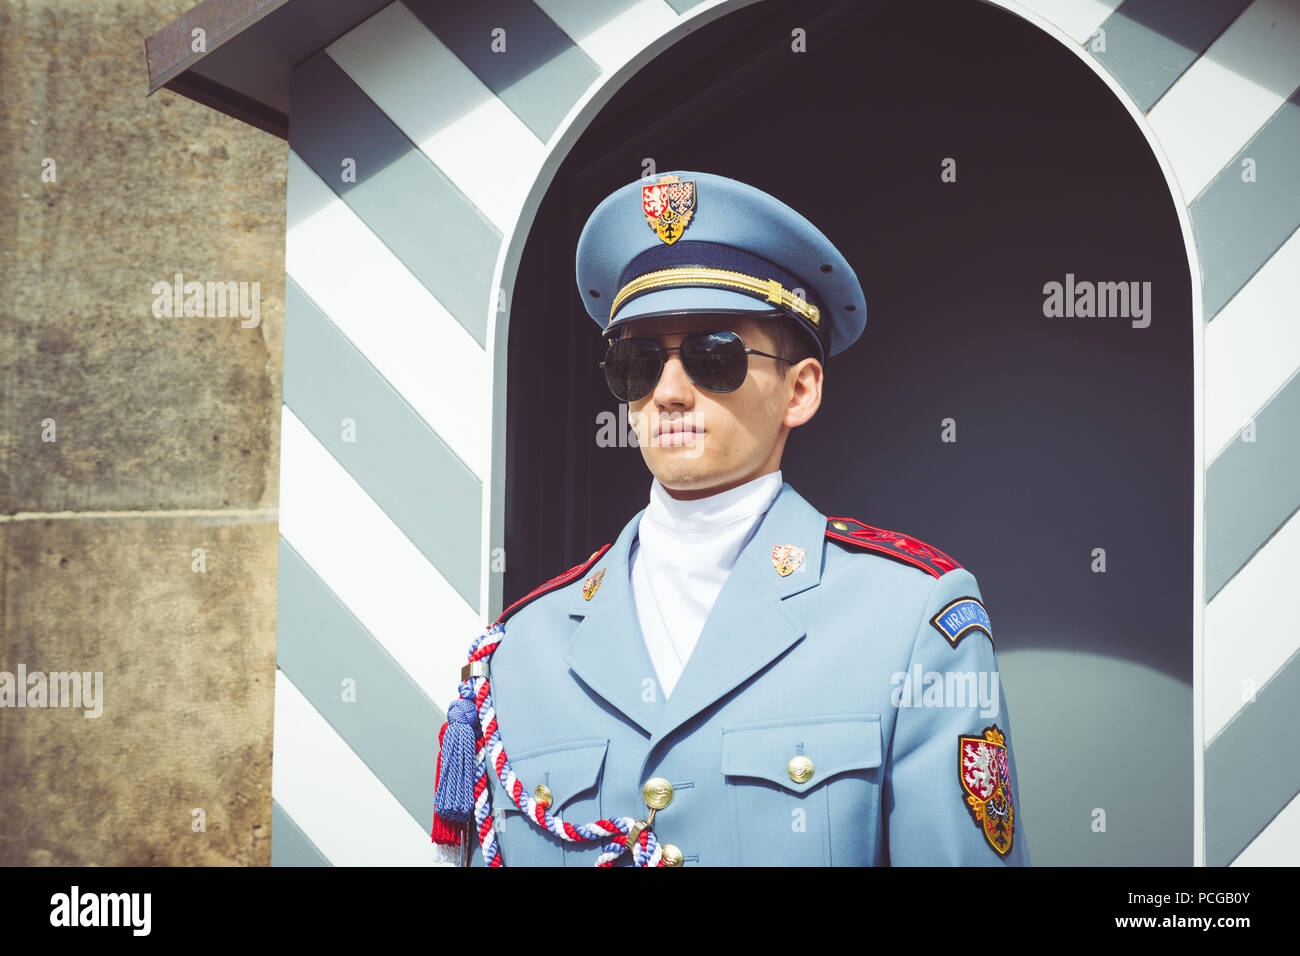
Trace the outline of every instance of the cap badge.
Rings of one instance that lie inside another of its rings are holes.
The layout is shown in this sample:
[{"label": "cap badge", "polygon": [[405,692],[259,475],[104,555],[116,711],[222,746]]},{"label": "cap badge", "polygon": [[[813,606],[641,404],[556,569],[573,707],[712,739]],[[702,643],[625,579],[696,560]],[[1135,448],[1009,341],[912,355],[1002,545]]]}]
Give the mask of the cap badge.
[{"label": "cap badge", "polygon": [[592,575],[584,582],[583,589],[583,593],[584,599],[589,601],[599,588],[605,574],[605,569],[601,569]]},{"label": "cap badge", "polygon": [[778,545],[773,548],[771,557],[773,565],[779,575],[783,577],[788,575],[801,567],[806,555],[805,549],[792,545]]},{"label": "cap badge", "polygon": [[689,223],[695,210],[697,194],[695,180],[683,181],[672,175],[664,175],[657,183],[642,186],[643,209],[648,224],[664,243],[671,244],[678,240]]}]

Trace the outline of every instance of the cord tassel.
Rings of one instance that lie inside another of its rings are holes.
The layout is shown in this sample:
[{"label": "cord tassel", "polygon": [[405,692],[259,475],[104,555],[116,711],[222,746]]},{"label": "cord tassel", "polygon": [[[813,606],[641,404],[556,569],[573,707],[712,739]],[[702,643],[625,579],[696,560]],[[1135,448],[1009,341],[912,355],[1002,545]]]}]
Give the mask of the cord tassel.
[{"label": "cord tassel", "polygon": [[441,739],[439,755],[437,788],[435,798],[435,830],[440,822],[445,827],[464,828],[473,817],[476,745],[478,715],[473,700],[457,699],[448,707],[446,724],[440,734]]},{"label": "cord tassel", "polygon": [[[431,833],[433,843],[441,845],[456,846],[461,845],[463,827],[446,821],[435,808]],[[442,744],[449,724],[444,722],[439,732],[438,739],[439,747],[435,777],[435,788],[441,777],[442,759]]]}]

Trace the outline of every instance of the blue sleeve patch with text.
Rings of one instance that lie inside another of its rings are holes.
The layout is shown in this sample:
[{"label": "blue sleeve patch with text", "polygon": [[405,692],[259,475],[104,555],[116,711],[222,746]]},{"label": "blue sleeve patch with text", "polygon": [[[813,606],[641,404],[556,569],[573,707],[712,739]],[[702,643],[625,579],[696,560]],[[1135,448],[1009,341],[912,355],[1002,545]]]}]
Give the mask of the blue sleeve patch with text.
[{"label": "blue sleeve patch with text", "polygon": [[983,631],[992,642],[991,624],[988,614],[979,600],[969,596],[956,599],[941,610],[931,619],[931,623],[948,641],[955,648],[964,636],[974,630]]}]

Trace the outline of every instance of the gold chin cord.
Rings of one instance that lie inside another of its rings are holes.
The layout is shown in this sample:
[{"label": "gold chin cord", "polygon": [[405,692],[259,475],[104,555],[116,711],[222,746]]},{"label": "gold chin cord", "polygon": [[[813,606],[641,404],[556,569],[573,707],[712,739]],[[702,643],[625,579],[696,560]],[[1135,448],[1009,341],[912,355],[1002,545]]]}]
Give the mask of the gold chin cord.
[{"label": "gold chin cord", "polygon": [[682,286],[728,288],[744,292],[796,313],[815,325],[820,323],[820,310],[802,297],[785,288],[776,279],[763,279],[736,271],[704,267],[689,266],[656,270],[642,275],[625,284],[615,296],[611,306],[608,327],[621,305],[631,296],[656,289]]}]

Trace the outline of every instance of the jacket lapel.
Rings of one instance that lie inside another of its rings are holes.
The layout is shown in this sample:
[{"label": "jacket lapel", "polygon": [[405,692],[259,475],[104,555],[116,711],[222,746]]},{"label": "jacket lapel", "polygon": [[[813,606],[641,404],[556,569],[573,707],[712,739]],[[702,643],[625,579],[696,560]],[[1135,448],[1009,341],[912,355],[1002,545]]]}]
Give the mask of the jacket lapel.
[{"label": "jacket lapel", "polygon": [[573,672],[593,691],[646,733],[651,733],[665,704],[657,693],[648,701],[644,699],[643,681],[655,678],[655,671],[644,642],[631,590],[628,561],[631,546],[644,509],[629,521],[614,544],[589,572],[589,576],[605,570],[600,585],[590,599],[584,598],[581,588],[577,588],[569,610],[570,615],[583,619],[576,630],[565,659]]},{"label": "jacket lapel", "polygon": [[[712,607],[699,638],[672,693],[653,728],[652,747],[661,742],[685,722],[726,695],[797,643],[806,634],[803,625],[783,607],[783,599],[819,584],[825,540],[826,519],[786,482],[783,486],[745,546]],[[805,552],[798,569],[782,577],[771,559],[774,547],[791,545]],[[622,575],[626,587],[626,567]]]}]

